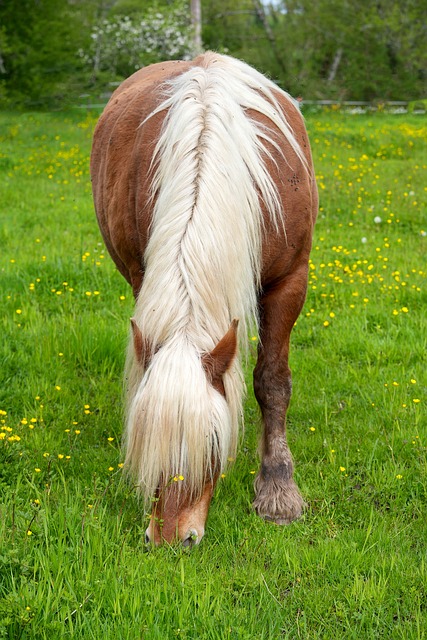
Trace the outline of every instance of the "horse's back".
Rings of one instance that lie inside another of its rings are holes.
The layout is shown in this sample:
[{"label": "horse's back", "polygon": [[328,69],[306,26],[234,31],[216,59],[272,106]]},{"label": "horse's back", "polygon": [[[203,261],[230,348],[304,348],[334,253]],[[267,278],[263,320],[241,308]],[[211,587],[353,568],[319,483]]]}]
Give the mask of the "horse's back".
[{"label": "horse's back", "polygon": [[157,141],[163,118],[160,114],[150,119],[148,124],[141,126],[144,121],[160,103],[161,95],[159,88],[165,82],[189,68],[189,62],[169,61],[151,65],[136,72],[122,83],[112,95],[98,122],[94,133],[91,157],[91,176],[95,208],[100,228],[107,247],[119,270],[132,286],[136,295],[142,280],[141,268],[151,210],[149,198],[150,186],[150,167],[152,152]]},{"label": "horse's back", "polygon": [[[163,88],[165,83],[197,66],[208,67],[216,56],[208,52],[192,61],[158,63],[139,70],[121,84],[112,96],[101,117],[95,131],[91,159],[91,169],[95,207],[104,241],[119,270],[132,286],[136,297],[142,282],[144,255],[153,208],[151,192],[153,154],[160,135],[165,111],[158,112],[148,119],[165,98]],[[262,281],[267,284],[285,276],[294,267],[295,261],[305,260],[310,248],[312,231],[317,211],[317,193],[312,166],[311,154],[303,119],[298,108],[287,96],[278,90],[273,93],[280,108],[285,115],[301,149],[302,156],[298,155],[292,145],[265,116],[248,109],[248,117],[261,121],[266,128],[274,132],[276,145],[266,144],[271,157],[265,161],[276,185],[282,205],[286,235],[280,233],[263,205],[265,231],[262,254]],[[233,82],[233,61],[229,58],[230,83]],[[217,158],[226,166],[227,158]]]}]

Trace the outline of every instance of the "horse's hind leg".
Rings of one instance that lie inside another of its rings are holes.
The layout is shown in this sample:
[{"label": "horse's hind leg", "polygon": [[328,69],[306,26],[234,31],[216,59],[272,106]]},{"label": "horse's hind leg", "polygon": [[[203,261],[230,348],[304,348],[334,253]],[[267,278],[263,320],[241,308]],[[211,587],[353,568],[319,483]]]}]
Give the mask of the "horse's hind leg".
[{"label": "horse's hind leg", "polygon": [[291,394],[291,374],[288,363],[290,333],[304,303],[307,280],[307,268],[303,268],[289,276],[278,286],[266,291],[260,302],[260,341],[258,349],[258,360],[254,372],[254,391],[262,413],[263,429],[261,448],[262,459],[260,471],[255,481],[255,495],[254,506],[258,514],[262,517],[280,524],[288,524],[302,514],[304,503],[293,477],[293,463],[286,437],[286,414]]}]

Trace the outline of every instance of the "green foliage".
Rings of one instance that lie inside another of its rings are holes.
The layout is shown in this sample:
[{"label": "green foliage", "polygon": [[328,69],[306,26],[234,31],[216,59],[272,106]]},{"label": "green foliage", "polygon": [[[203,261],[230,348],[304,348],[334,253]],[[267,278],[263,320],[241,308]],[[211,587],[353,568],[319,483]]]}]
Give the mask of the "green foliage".
[{"label": "green foliage", "polygon": [[[393,0],[376,3],[366,0],[355,3],[350,0],[284,0],[270,4],[255,0],[202,0],[203,45],[208,48],[225,52],[245,60],[270,76],[291,93],[310,99],[367,100],[410,100],[426,98],[427,93],[424,5],[422,0]],[[88,91],[98,96],[112,90],[111,84],[128,77],[138,67],[167,58],[188,58],[192,51],[192,32],[189,0],[152,0],[142,3],[137,0],[1,0],[0,8],[0,105],[24,105],[32,107],[57,106],[76,101]]]},{"label": "green foliage", "polygon": [[225,49],[234,56],[241,57],[270,75],[291,93],[313,99],[319,98],[357,100],[390,99],[407,99],[426,96],[427,90],[424,13],[424,3],[419,0],[394,1],[380,4],[366,0],[356,3],[346,0],[284,0],[269,7],[264,23],[260,17],[260,2],[246,0],[213,2],[206,0],[203,4],[204,16],[203,36],[206,47]]},{"label": "green foliage", "polygon": [[426,125],[422,117],[381,114],[348,116],[337,110],[306,114],[320,193],[320,211],[313,246],[307,302],[293,332],[291,353],[294,387],[287,432],[296,465],[296,477],[308,506],[305,518],[285,528],[261,521],[251,509],[253,473],[257,470],[258,413],[251,389],[252,357],[246,371],[249,393],[245,406],[246,429],[236,462],[217,487],[202,544],[189,553],[183,548],[146,549],[142,543],[146,524],[132,488],[121,478],[121,381],[132,301],[131,291],[104,250],[94,216],[88,170],[89,149],[96,116],[75,111],[65,114],[0,114],[0,225],[2,289],[0,405],[0,637],[23,640],[181,638],[196,640],[306,638],[421,639],[427,627],[427,576],[425,559],[427,479],[427,350],[425,326],[427,271]]},{"label": "green foliage", "polygon": [[33,0],[23,0],[18,3],[8,0],[4,0],[0,5],[0,20],[6,37],[7,47],[2,49],[4,71],[0,76],[7,91],[7,98],[14,104],[18,103],[36,106],[59,103],[64,101],[70,88],[70,77],[77,78],[81,70],[76,55],[76,51],[83,35],[81,20],[77,10],[82,3],[78,0],[74,7],[66,0],[42,0],[38,3]]}]

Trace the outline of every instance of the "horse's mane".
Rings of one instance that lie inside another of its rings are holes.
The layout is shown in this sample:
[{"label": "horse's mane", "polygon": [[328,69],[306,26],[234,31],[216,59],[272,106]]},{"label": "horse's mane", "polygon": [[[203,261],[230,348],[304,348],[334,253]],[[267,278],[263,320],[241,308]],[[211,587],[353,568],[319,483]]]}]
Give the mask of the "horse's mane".
[{"label": "horse's mane", "polygon": [[128,359],[127,465],[132,470],[143,493],[148,498],[173,475],[182,475],[191,494],[200,492],[207,477],[223,469],[229,456],[235,455],[244,383],[238,358],[224,376],[225,399],[209,384],[201,363],[201,354],[211,351],[228,330],[232,319],[239,318],[240,343],[247,343],[247,323],[257,320],[257,293],[260,280],[262,228],[261,200],[277,228],[283,226],[283,216],[279,195],[265,164],[265,158],[272,158],[267,148],[278,148],[271,131],[248,115],[248,111],[266,116],[283,135],[299,157],[303,156],[278,101],[279,89],[270,81],[248,66],[229,57],[209,53],[198,59],[200,63],[162,86],[164,99],[154,113],[165,112],[163,125],[153,158],[152,198],[155,203],[148,244],[144,257],[144,281],[136,304],[135,319],[151,351],[151,363],[145,372],[132,355]]}]

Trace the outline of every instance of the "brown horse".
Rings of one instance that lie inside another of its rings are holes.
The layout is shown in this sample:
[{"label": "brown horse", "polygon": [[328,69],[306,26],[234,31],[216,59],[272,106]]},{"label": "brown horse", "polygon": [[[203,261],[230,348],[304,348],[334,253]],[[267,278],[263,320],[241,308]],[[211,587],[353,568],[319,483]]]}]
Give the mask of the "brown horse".
[{"label": "brown horse", "polygon": [[178,538],[187,546],[201,541],[213,489],[229,458],[234,458],[242,414],[243,380],[239,353],[248,343],[248,323],[256,323],[259,333],[258,358],[254,373],[254,390],[263,417],[262,462],[255,484],[254,508],[261,517],[283,525],[301,516],[304,503],[293,478],[293,462],[286,440],[285,419],[291,392],[291,377],[288,362],[290,332],[302,308],[306,292],[309,255],[318,202],[310,149],[302,117],[292,98],[248,65],[229,57],[209,52],[192,61],[159,63],[136,72],[114,92],[99,121],[94,136],[91,165],[95,206],[103,239],[120,272],[131,285],[136,300],[127,365],[126,466],[153,513],[145,537],[156,544]]}]

